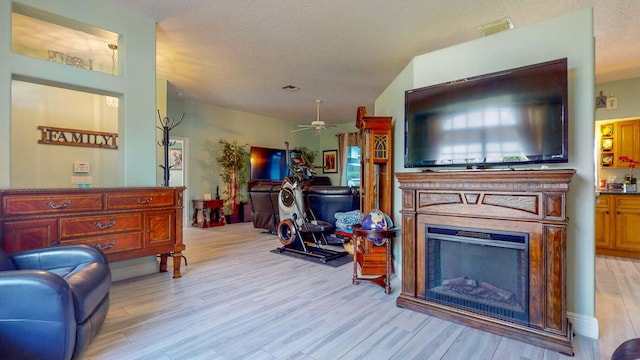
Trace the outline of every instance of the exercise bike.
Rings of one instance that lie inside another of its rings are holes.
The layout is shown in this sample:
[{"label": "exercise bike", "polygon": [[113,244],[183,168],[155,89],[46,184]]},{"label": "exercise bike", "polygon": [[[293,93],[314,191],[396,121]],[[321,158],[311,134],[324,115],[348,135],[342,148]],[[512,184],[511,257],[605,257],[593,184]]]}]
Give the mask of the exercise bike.
[{"label": "exercise bike", "polygon": [[[316,258],[324,263],[330,260],[347,255],[346,251],[335,251],[330,249],[322,248],[323,245],[330,245],[324,233],[331,229],[332,225],[325,221],[317,220],[311,209],[306,210],[303,197],[302,188],[315,174],[310,163],[302,153],[299,157],[291,158],[287,142],[286,147],[287,165],[289,173],[284,180],[278,198],[278,202],[280,221],[276,230],[278,238],[283,246],[276,249],[277,252],[289,251]],[[313,242],[314,246],[305,243],[305,239]],[[308,212],[313,219],[309,219]]]}]

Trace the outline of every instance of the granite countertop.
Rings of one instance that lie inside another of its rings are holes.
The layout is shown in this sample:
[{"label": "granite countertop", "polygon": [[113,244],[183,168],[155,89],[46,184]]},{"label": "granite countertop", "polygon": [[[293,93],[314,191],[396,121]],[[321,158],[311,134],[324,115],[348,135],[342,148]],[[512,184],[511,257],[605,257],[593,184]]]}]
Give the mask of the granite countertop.
[{"label": "granite countertop", "polygon": [[601,195],[640,195],[640,192],[636,191],[630,192],[631,191],[626,192],[622,189],[618,189],[612,190],[601,188],[596,188],[595,190],[596,196]]}]

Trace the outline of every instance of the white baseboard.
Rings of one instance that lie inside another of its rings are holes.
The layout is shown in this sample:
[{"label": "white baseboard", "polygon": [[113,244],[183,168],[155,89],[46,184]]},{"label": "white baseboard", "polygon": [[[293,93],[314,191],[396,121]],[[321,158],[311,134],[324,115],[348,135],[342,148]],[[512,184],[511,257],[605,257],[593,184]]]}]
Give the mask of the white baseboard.
[{"label": "white baseboard", "polygon": [[573,331],[577,334],[588,337],[594,339],[599,339],[599,325],[598,321],[595,317],[591,317],[573,313],[568,311],[567,316],[569,320],[573,326]]},{"label": "white baseboard", "polygon": [[152,274],[159,271],[159,263],[155,255],[136,259],[110,263],[110,267],[112,274],[112,281],[119,281],[139,276]]}]

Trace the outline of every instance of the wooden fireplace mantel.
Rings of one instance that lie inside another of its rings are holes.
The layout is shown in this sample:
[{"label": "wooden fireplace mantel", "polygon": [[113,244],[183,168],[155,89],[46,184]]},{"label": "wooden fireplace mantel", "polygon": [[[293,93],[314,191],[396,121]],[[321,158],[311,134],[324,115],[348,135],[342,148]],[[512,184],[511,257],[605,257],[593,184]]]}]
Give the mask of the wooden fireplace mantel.
[{"label": "wooden fireplace mantel", "polygon": [[[573,356],[571,326],[566,316],[566,197],[571,179],[576,171],[572,169],[554,169],[550,170],[487,170],[396,173],[402,192],[402,291],[397,300],[398,306],[426,313]],[[522,324],[426,299],[425,236],[425,224],[434,224],[529,233],[529,324]]]}]

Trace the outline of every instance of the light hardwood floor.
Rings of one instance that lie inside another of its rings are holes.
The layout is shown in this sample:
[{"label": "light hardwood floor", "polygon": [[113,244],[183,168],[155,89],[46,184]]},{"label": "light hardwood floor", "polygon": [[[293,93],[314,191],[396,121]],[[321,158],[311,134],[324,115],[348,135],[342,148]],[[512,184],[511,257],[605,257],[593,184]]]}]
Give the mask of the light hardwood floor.
[{"label": "light hardwood floor", "polygon": [[[251,222],[206,229],[188,227],[184,229],[188,266],[183,266],[182,279],[172,279],[170,271],[117,282],[112,287],[110,312],[101,330],[80,359],[379,359],[573,359],[558,353],[395,306],[395,300],[399,293],[399,280],[392,280],[392,294],[386,295],[381,287],[369,282],[351,285],[351,264],[335,268],[269,253],[280,245],[276,237],[253,228]],[[631,337],[637,337],[640,326],[640,308],[636,301],[640,298],[639,263],[611,258],[597,258],[598,313],[602,338],[599,352],[598,341],[579,336],[574,340],[575,359],[608,359],[616,345]]]},{"label": "light hardwood floor", "polygon": [[619,345],[626,340],[640,337],[640,260],[606,256],[596,256],[596,316],[599,322],[600,332],[599,346],[602,359],[608,359]]}]

